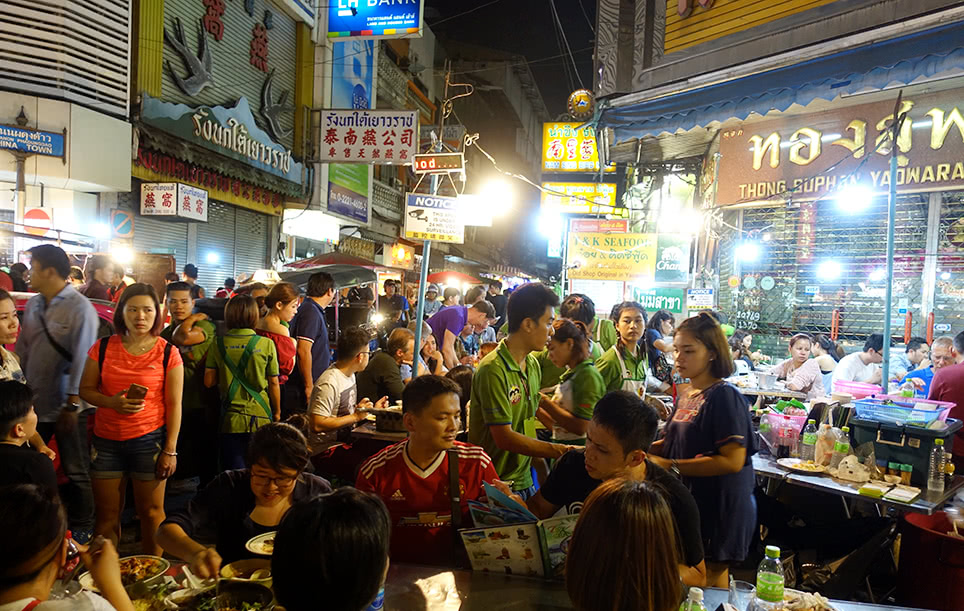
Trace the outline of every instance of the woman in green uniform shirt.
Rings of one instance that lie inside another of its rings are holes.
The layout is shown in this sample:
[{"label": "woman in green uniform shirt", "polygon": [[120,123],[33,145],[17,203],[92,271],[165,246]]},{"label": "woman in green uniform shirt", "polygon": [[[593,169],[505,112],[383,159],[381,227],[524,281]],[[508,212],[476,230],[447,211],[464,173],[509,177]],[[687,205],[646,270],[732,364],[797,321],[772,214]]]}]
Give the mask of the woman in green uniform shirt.
[{"label": "woman in green uniform shirt", "polygon": [[651,387],[666,390],[670,386],[652,377],[648,367],[645,347],[639,345],[645,328],[645,310],[638,302],[626,301],[615,307],[613,311],[616,316],[617,343],[600,357],[595,364],[606,385],[606,392],[620,389],[635,393],[639,396],[644,397],[648,382]]},{"label": "woman in green uniform shirt", "polygon": [[554,332],[548,344],[548,354],[554,365],[566,368],[560,379],[559,389],[552,398],[542,393],[539,405],[554,421],[552,440],[577,445],[584,445],[586,432],[596,403],[606,392],[605,384],[589,355],[589,345],[588,330],[582,322],[560,319],[553,323]]},{"label": "woman in green uniform shirt", "polygon": [[[583,323],[587,332],[587,337],[589,341],[589,358],[595,361],[601,357],[603,353],[617,341],[617,335],[611,321],[596,318],[595,311],[595,305],[589,297],[583,294],[574,293],[567,296],[560,305],[558,313],[560,318]],[[541,369],[543,390],[551,391],[556,387],[565,371],[565,365],[557,366],[549,356],[548,349],[544,349],[536,355]],[[588,330],[595,329],[595,336]],[[601,336],[605,341],[599,341]]]}]

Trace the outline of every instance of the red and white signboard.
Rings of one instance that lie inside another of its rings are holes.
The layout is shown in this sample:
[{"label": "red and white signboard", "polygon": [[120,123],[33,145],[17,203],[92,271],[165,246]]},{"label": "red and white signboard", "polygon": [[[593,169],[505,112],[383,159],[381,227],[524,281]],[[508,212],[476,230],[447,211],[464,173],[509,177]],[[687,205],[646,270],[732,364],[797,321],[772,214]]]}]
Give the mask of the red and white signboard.
[{"label": "red and white signboard", "polygon": [[418,111],[398,110],[323,110],[321,118],[321,136],[320,157],[322,162],[356,163],[375,165],[411,165],[414,156],[418,151],[419,136]]},{"label": "red and white signboard", "polygon": [[141,190],[140,215],[145,216],[177,216],[177,206],[176,202],[177,192],[177,183],[142,183]]},{"label": "red and white signboard", "polygon": [[178,208],[178,216],[186,219],[203,222],[207,222],[208,218],[208,191],[184,184],[178,184],[177,194]]},{"label": "red and white signboard", "polygon": [[580,233],[628,233],[628,220],[624,219],[614,219],[610,220],[604,219],[572,219],[570,222],[570,231]]},{"label": "red and white signboard", "polygon": [[49,230],[53,228],[52,215],[52,209],[46,208],[35,207],[33,208],[26,208],[23,223],[25,232],[31,235],[41,237],[46,236]]}]

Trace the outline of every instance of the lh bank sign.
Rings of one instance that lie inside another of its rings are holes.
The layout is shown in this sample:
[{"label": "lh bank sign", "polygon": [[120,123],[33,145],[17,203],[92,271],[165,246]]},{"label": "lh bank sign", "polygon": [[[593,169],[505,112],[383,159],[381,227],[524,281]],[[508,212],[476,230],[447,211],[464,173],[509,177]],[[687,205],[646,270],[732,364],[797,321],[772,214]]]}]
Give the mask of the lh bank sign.
[{"label": "lh bank sign", "polygon": [[358,38],[403,38],[421,37],[421,28],[423,0],[330,0],[328,7],[328,28],[327,37],[331,39]]}]

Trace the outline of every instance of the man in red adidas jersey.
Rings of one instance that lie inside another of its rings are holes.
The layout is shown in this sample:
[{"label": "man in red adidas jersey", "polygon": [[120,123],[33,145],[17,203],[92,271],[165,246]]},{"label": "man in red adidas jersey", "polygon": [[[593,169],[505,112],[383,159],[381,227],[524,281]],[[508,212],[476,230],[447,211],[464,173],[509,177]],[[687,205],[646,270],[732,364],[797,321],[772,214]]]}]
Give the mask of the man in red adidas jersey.
[{"label": "man in red adidas jersey", "polygon": [[378,453],[363,464],[359,472],[356,485],[361,490],[373,492],[380,496],[388,507],[392,520],[391,557],[393,562],[439,565],[451,564],[456,556],[451,527],[452,500],[449,494],[449,458],[446,451],[455,448],[457,456],[463,526],[471,526],[467,500],[478,500],[485,496],[482,483],[498,479],[490,458],[481,447],[455,441],[459,427],[460,387],[447,378],[431,375],[416,377],[406,387],[403,393],[404,424],[409,433],[409,438]]}]

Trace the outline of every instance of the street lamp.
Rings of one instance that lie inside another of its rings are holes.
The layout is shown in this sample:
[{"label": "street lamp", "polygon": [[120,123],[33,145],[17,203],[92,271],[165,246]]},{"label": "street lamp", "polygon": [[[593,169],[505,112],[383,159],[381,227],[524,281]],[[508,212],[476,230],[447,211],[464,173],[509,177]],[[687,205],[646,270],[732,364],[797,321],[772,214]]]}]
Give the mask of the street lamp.
[{"label": "street lamp", "polygon": [[493,217],[498,217],[505,216],[513,206],[515,201],[515,193],[513,188],[504,179],[492,179],[484,185],[481,194],[484,199],[484,204],[490,207],[493,212]]}]

